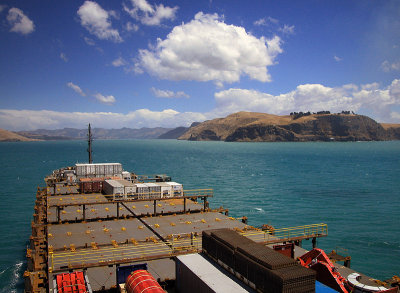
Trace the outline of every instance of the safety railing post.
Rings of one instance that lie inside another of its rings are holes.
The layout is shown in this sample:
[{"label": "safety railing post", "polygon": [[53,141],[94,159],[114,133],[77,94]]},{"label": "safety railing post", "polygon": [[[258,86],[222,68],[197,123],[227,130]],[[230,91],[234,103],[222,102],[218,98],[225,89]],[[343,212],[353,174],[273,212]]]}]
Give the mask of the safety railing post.
[{"label": "safety railing post", "polygon": [[54,263],[53,252],[50,252],[51,265],[49,270],[50,274],[54,269]]}]

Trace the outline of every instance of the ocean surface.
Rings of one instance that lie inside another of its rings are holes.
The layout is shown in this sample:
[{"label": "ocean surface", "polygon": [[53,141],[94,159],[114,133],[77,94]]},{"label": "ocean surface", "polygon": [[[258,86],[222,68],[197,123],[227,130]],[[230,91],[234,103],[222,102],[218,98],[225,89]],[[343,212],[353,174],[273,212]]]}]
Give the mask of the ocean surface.
[{"label": "ocean surface", "polygon": [[[214,188],[214,197],[211,201],[211,207],[227,207],[233,217],[247,216],[251,225],[269,224],[279,228],[318,223],[328,223],[329,237],[318,239],[318,246],[328,252],[337,247],[344,248],[352,258],[351,265],[354,269],[381,280],[400,274],[400,141],[388,142],[355,142],[341,143],[337,142],[287,143],[248,143],[196,142],[169,140],[100,140],[94,142],[94,162],[121,162],[125,170],[133,171],[138,174],[169,174],[174,181],[182,183],[185,189]],[[0,292],[23,292],[23,273],[26,267],[25,254],[31,230],[30,226],[37,186],[44,186],[43,178],[55,169],[87,161],[86,141],[55,141],[51,142],[34,142],[0,143]],[[312,244],[305,240],[303,247],[310,248]]]}]

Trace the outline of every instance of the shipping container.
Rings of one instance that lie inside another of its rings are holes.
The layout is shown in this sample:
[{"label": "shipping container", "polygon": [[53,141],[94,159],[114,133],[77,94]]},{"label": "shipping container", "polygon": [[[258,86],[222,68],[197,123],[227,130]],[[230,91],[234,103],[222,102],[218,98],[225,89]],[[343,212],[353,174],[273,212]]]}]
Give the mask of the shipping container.
[{"label": "shipping container", "polygon": [[105,180],[103,186],[103,192],[107,195],[113,195],[113,198],[114,200],[123,199],[125,198],[124,193],[124,185],[123,185],[115,180],[110,180],[112,179],[108,180]]},{"label": "shipping container", "polygon": [[183,188],[182,184],[181,184],[174,182],[165,182],[168,184],[172,187],[173,193],[174,198],[176,196],[182,196],[183,194]]},{"label": "shipping container", "polygon": [[81,193],[92,193],[93,188],[92,183],[93,182],[80,182],[80,189]]},{"label": "shipping container", "polygon": [[81,178],[79,184],[81,193],[92,193],[93,188],[91,179],[89,178]]},{"label": "shipping container", "polygon": [[82,193],[101,193],[103,188],[103,184],[104,178],[90,177],[86,178],[81,178],[79,183],[80,189]]},{"label": "shipping container", "polygon": [[115,180],[124,186],[124,194],[129,198],[137,197],[136,194],[136,187],[131,181],[123,180],[125,179],[121,179],[119,180]]},{"label": "shipping container", "polygon": [[103,177],[94,177],[90,178],[92,181],[92,191],[95,193],[101,193],[103,189],[103,185],[104,179]]},{"label": "shipping container", "polygon": [[86,166],[85,168],[84,164],[77,164],[75,165],[76,171],[76,175],[79,176],[86,176]]},{"label": "shipping container", "polygon": [[160,186],[161,197],[164,198],[164,197],[166,198],[171,197],[173,193],[172,188],[173,187],[165,182],[156,182],[157,185]]},{"label": "shipping container", "polygon": [[120,175],[121,177],[122,171],[122,165],[119,163],[102,163],[100,164],[76,164],[75,167],[76,171],[76,175],[79,177],[97,177],[102,176],[100,177],[111,176]]},{"label": "shipping container", "polygon": [[100,165],[95,165],[96,173],[96,175],[105,175],[104,169],[104,165],[102,165],[98,164]]},{"label": "shipping container", "polygon": [[143,183],[148,187],[149,191],[149,198],[160,198],[161,196],[161,186],[158,185],[154,183]]},{"label": "shipping container", "polygon": [[215,264],[209,261],[200,254],[188,254],[186,255],[181,255],[176,257],[176,286],[178,292],[200,292],[204,293],[213,292],[231,292],[229,293],[238,292],[247,292],[251,291],[233,280],[230,276],[226,275],[223,271],[217,268]]},{"label": "shipping container", "polygon": [[138,183],[133,185],[137,186],[136,187],[136,191],[139,199],[149,198],[149,189],[147,185],[140,183]]},{"label": "shipping container", "polygon": [[114,173],[114,169],[112,165],[106,164],[108,165],[104,165],[105,174],[109,175],[113,175]]}]

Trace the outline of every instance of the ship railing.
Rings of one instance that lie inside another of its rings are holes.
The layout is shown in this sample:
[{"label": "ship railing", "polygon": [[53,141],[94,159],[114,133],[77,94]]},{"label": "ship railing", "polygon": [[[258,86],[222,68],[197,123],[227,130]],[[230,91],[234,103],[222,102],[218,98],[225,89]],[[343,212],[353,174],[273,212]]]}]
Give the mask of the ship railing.
[{"label": "ship railing", "polygon": [[212,197],[213,195],[213,189],[195,189],[191,190],[184,190],[183,192],[183,196],[188,197],[200,197],[205,196]]},{"label": "ship railing", "polygon": [[[160,192],[130,193],[126,195],[103,195],[98,193],[90,194],[81,194],[48,196],[48,206],[63,206],[89,204],[107,204],[111,202],[118,202],[135,201],[139,200],[143,201],[152,200],[168,200],[184,198],[194,198],[213,197],[213,189],[207,188],[204,189],[180,190],[174,191],[174,193],[166,196],[162,196]],[[109,200],[104,200],[106,198]]]},{"label": "ship railing", "polygon": [[168,194],[166,195],[161,193],[160,191],[150,192],[134,193],[128,194],[124,200],[135,200],[140,199],[145,200],[160,199],[164,200],[165,199],[185,197],[205,197],[203,196],[212,197],[213,195],[213,189],[194,189],[192,190],[174,190],[172,194]]},{"label": "ship railing", "polygon": [[171,179],[171,177],[166,174],[145,174],[137,175],[135,174],[134,176],[137,181],[149,181],[147,180],[154,181],[166,179],[170,181]]},{"label": "ship railing", "polygon": [[244,235],[256,241],[267,243],[275,243],[285,241],[293,241],[307,239],[311,238],[324,237],[328,235],[328,228],[327,224],[323,223],[318,224],[304,225],[302,226],[283,228],[264,231],[252,231],[241,233]]},{"label": "ship railing", "polygon": [[201,239],[192,233],[187,234],[175,234],[166,241],[157,240],[154,238],[148,239],[144,242],[137,242],[120,244],[116,244],[104,246],[94,246],[91,248],[74,248],[73,250],[53,251],[49,251],[49,271],[52,272],[74,268],[81,268],[97,266],[102,266],[112,264],[127,263],[135,260],[139,260],[143,261],[158,258],[175,256],[175,255],[198,252],[201,250]]}]

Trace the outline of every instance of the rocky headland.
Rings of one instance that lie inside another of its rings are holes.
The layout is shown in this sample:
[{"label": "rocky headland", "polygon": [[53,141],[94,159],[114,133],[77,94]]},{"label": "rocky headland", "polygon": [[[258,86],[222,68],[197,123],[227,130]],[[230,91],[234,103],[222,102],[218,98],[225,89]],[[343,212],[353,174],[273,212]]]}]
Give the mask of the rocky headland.
[{"label": "rocky headland", "polygon": [[182,140],[205,141],[227,141],[250,142],[305,141],[373,141],[396,140],[400,139],[400,124],[381,124],[366,116],[353,114],[348,112],[337,114],[316,114],[306,113],[302,115],[295,114],[283,116],[274,115],[262,113],[246,112],[239,112],[223,118],[219,118],[203,122],[196,126],[189,128],[190,129],[178,138]]}]

